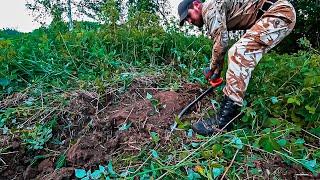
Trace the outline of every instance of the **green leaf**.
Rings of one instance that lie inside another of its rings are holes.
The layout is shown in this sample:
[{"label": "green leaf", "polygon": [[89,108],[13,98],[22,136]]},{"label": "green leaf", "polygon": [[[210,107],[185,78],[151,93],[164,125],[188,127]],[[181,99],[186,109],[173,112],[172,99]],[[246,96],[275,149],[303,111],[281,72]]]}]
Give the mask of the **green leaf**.
[{"label": "green leaf", "polygon": [[295,104],[300,105],[300,101],[297,99],[295,98],[297,97],[292,97],[288,99],[287,102],[289,104]]},{"label": "green leaf", "polygon": [[101,172],[105,172],[105,167],[100,165],[99,164],[99,169]]},{"label": "green leaf", "polygon": [[4,135],[7,135],[8,134],[10,130],[9,129],[5,124],[4,127],[2,129]]},{"label": "green leaf", "polygon": [[160,157],[159,156],[157,152],[158,151],[156,151],[152,149],[151,152],[152,156],[156,159]]},{"label": "green leaf", "polygon": [[236,137],[235,137],[230,141],[236,145],[237,149],[242,149],[243,148],[243,144],[240,138]]},{"label": "green leaf", "polygon": [[35,99],[32,97],[30,97],[26,100],[25,101],[26,105],[30,106],[34,104],[33,103]]},{"label": "green leaf", "polygon": [[320,159],[320,149],[319,149],[315,151],[313,155],[314,158]]},{"label": "green leaf", "polygon": [[152,171],[152,175],[153,177],[157,177],[158,175],[158,171],[156,170],[157,166],[157,164],[156,163],[152,161],[150,165],[151,171]]},{"label": "green leaf", "polygon": [[1,78],[0,81],[0,85],[4,87],[8,86],[10,83],[11,82],[7,79],[5,79]]},{"label": "green leaf", "polygon": [[210,99],[212,106],[215,107],[220,108],[220,104],[215,100],[214,99]]},{"label": "green leaf", "polygon": [[150,132],[151,137],[154,142],[157,143],[161,140],[160,139],[157,133],[155,132]]},{"label": "green leaf", "polygon": [[59,169],[64,166],[66,161],[66,156],[64,152],[63,154],[61,154],[58,158],[58,159],[55,164],[56,165],[56,169]]},{"label": "green leaf", "polygon": [[250,171],[251,174],[256,175],[260,175],[262,171],[261,169],[256,168],[252,168]]},{"label": "green leaf", "polygon": [[214,144],[212,147],[212,152],[213,156],[222,156],[223,152],[223,146],[219,144]]},{"label": "green leaf", "polygon": [[99,179],[101,177],[102,173],[100,170],[96,170],[91,174],[91,178],[95,179]]},{"label": "green leaf", "polygon": [[269,126],[277,126],[281,124],[282,123],[279,119],[275,118],[268,118],[264,124],[264,125],[268,127]]},{"label": "green leaf", "polygon": [[152,100],[153,98],[153,96],[147,92],[147,96],[145,97],[149,100]]},{"label": "green leaf", "polygon": [[120,127],[119,129],[120,131],[124,131],[130,128],[130,127],[132,123],[128,123],[127,125],[127,123],[123,123]]},{"label": "green leaf", "polygon": [[130,173],[131,172],[127,170],[127,171],[122,172],[120,175],[120,177],[127,177]]},{"label": "green leaf", "polygon": [[[320,136],[320,127],[316,127],[318,128],[313,128],[309,131],[312,133],[318,136]],[[1,128],[1,124],[0,126]]]},{"label": "green leaf", "polygon": [[224,167],[220,168],[213,168],[212,171],[214,178],[214,179],[220,176],[224,171]]},{"label": "green leaf", "polygon": [[5,123],[7,119],[1,118],[1,115],[0,118],[0,128],[4,127]]},{"label": "green leaf", "polygon": [[262,130],[263,133],[268,134],[272,131],[270,128],[265,128],[267,129]]},{"label": "green leaf", "polygon": [[278,143],[276,142],[275,141],[272,137],[268,136],[264,136],[266,137],[262,137],[259,142],[259,143],[263,148],[265,150],[269,152],[272,152],[274,150],[280,150],[280,147]]},{"label": "green leaf", "polygon": [[191,129],[189,129],[187,133],[187,137],[192,138],[193,130]]},{"label": "green leaf", "polygon": [[300,138],[296,140],[295,143],[295,144],[300,145],[304,144],[305,142],[305,140]]},{"label": "green leaf", "polygon": [[306,110],[308,110],[310,114],[315,114],[316,108],[312,106],[311,108],[309,105],[307,105],[305,106]]},{"label": "green leaf", "polygon": [[283,139],[278,140],[277,142],[281,147],[285,147],[287,143],[287,140]]},{"label": "green leaf", "polygon": [[92,173],[91,174],[91,169],[89,169],[86,174],[87,174],[87,177],[90,177]]},{"label": "green leaf", "polygon": [[86,175],[86,171],[83,169],[75,169],[75,176],[78,178],[84,178]]},{"label": "green leaf", "polygon": [[193,142],[191,143],[192,147],[197,148],[195,147],[199,147],[200,143],[197,143]]},{"label": "green leaf", "polygon": [[116,176],[117,175],[115,171],[113,170],[112,161],[109,161],[108,166],[108,171],[112,176]]},{"label": "green leaf", "polygon": [[304,166],[309,170],[314,173],[315,173],[315,169],[317,165],[315,158],[314,160],[303,160],[301,161]]},{"label": "green leaf", "polygon": [[278,97],[271,97],[271,100],[272,104],[275,104],[279,102],[277,98]]},{"label": "green leaf", "polygon": [[191,169],[189,169],[188,172],[188,180],[202,179],[201,178],[201,176],[197,173],[195,172]]}]

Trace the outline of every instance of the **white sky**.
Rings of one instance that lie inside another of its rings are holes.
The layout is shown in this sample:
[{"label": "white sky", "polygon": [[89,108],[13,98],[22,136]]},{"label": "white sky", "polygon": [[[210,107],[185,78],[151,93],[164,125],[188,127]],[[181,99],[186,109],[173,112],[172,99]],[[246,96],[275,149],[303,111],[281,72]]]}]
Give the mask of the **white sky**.
[{"label": "white sky", "polygon": [[[39,23],[33,21],[33,18],[27,10],[25,6],[25,0],[0,0],[0,29],[6,28],[10,28],[15,29],[22,32],[30,32],[35,29],[41,26]],[[177,7],[179,3],[182,0],[169,0],[171,4],[172,8],[172,15],[178,16],[177,15]]]}]

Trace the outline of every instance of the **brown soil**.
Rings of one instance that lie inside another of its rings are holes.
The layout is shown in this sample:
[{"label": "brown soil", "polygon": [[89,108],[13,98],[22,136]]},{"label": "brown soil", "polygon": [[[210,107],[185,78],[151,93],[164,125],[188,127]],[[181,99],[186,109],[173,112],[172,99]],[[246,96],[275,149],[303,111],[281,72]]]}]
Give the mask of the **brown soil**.
[{"label": "brown soil", "polygon": [[[72,124],[71,128],[67,130],[62,128],[57,129],[54,133],[60,138],[63,143],[62,145],[56,145],[50,144],[47,148],[61,153],[66,152],[66,168],[55,170],[55,163],[58,154],[41,159],[30,165],[34,153],[41,155],[47,155],[44,150],[31,153],[25,151],[25,147],[21,145],[21,140],[10,136],[0,135],[1,140],[0,142],[1,148],[5,147],[12,153],[1,156],[6,165],[0,167],[0,179],[68,179],[73,177],[74,167],[90,168],[108,162],[113,155],[126,153],[131,154],[138,154],[143,147],[151,141],[150,132],[156,132],[161,137],[166,136],[170,131],[170,127],[179,111],[200,93],[200,86],[193,84],[189,84],[177,91],[160,91],[152,87],[153,83],[149,83],[149,87],[141,86],[141,82],[134,82],[128,92],[120,96],[107,95],[104,103],[96,93],[86,92],[76,92],[70,95],[70,104],[61,115],[62,116],[58,123],[58,127],[63,127],[70,123]],[[159,102],[156,109],[146,97],[147,92],[152,94],[153,98]],[[22,98],[18,98],[15,102],[8,100],[6,105],[18,103]],[[124,124],[126,125],[130,124],[129,128],[125,130],[118,130]],[[110,103],[111,100],[116,100],[116,103]],[[162,139],[160,143],[165,142]]]},{"label": "brown soil", "polygon": [[[94,168],[101,164],[106,164],[113,157],[121,154],[136,155],[147,145],[151,142],[150,132],[155,132],[161,137],[159,144],[165,146],[169,140],[170,134],[170,127],[174,122],[175,116],[190,102],[201,93],[198,85],[192,84],[188,84],[177,91],[161,91],[155,88],[154,81],[141,80],[135,81],[126,93],[120,95],[114,93],[113,89],[107,92],[105,97],[99,97],[98,94],[90,92],[78,92],[63,95],[70,100],[69,106],[59,113],[58,128],[54,130],[54,137],[61,141],[60,145],[49,143],[46,147],[47,150],[41,150],[34,152],[27,152],[26,148],[18,137],[4,135],[0,135],[0,149],[5,148],[7,153],[0,155],[0,179],[74,179],[74,168]],[[55,163],[59,155],[65,153],[66,155],[66,163],[64,167],[55,171]],[[8,98],[2,106],[15,105],[22,101],[25,97],[19,95],[19,97],[13,97],[17,100],[10,101]],[[292,166],[284,175],[284,178],[292,177],[293,171],[300,171]],[[156,108],[146,97],[147,93],[152,94],[153,98],[158,101]],[[273,171],[275,166],[261,165],[262,169]],[[130,125],[128,129],[122,130],[119,129],[126,125]],[[276,167],[281,167],[282,163],[274,160],[273,164],[280,163]],[[33,159],[35,155],[43,156],[37,160]]]}]

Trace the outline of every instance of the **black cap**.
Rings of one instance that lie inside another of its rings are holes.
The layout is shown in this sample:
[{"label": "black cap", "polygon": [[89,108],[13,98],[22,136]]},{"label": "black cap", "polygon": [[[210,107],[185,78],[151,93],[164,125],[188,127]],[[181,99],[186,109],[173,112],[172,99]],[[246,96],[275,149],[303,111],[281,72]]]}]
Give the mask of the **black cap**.
[{"label": "black cap", "polygon": [[180,26],[184,26],[183,25],[188,14],[188,9],[190,5],[191,5],[193,1],[196,1],[194,0],[183,0],[178,6],[178,13],[180,17]]}]

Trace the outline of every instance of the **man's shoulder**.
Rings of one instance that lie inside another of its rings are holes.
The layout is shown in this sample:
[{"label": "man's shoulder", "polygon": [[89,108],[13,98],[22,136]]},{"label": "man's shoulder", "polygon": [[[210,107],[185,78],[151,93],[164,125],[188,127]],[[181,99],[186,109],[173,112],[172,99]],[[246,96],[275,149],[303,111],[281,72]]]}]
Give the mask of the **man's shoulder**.
[{"label": "man's shoulder", "polygon": [[224,3],[225,5],[226,0],[208,0],[203,3],[203,16],[207,16],[205,15],[210,14],[215,11],[220,11],[221,8],[222,10]]},{"label": "man's shoulder", "polygon": [[203,4],[203,5],[205,8],[208,7],[221,7],[222,5],[222,4],[226,3],[226,0],[206,0]]},{"label": "man's shoulder", "polygon": [[204,2],[203,5],[203,9],[206,11],[218,9],[222,9],[227,2],[227,0],[208,0]]}]

